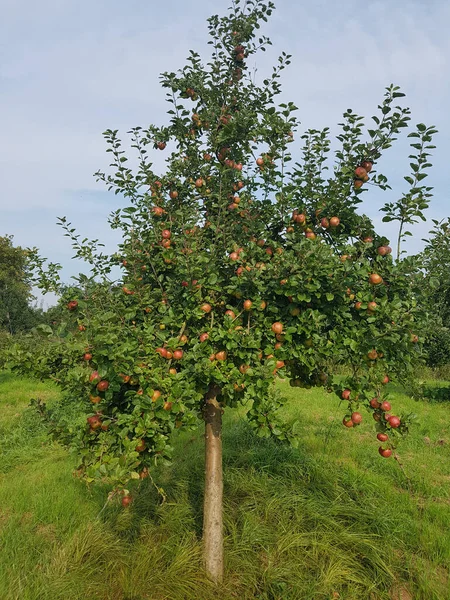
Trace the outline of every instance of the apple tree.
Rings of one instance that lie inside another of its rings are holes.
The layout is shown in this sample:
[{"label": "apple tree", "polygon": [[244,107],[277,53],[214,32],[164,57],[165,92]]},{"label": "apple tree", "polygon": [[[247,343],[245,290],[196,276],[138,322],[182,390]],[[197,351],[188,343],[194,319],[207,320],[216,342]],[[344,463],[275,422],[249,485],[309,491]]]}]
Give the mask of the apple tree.
[{"label": "apple tree", "polygon": [[[408,418],[391,412],[385,383],[410,377],[422,331],[421,310],[410,279],[418,267],[414,259],[393,260],[388,241],[358,209],[365,194],[374,189],[391,189],[380,169],[383,156],[410,122],[409,109],[397,104],[405,94],[390,85],[367,128],[362,117],[347,109],[335,144],[328,129],[300,132],[293,102],[278,103],[281,74],[291,59],[283,52],[273,69],[259,85],[248,66],[271,43],[259,30],[275,8],[264,0],[242,3],[236,0],[228,15],[208,19],[211,56],[205,63],[196,52],[191,52],[183,69],[160,76],[169,106],[166,124],[132,128],[128,133],[131,150],[125,150],[117,129],[104,132],[111,169],[95,174],[110,190],[124,198],[127,204],[110,214],[110,226],[123,234],[117,252],[107,256],[98,242],[81,240],[64,217],[59,221],[72,241],[76,257],[87,261],[92,271],[62,293],[67,317],[58,329],[52,349],[38,358],[19,353],[18,360],[36,372],[53,377],[61,386],[65,403],[77,404],[83,417],[70,426],[69,442],[79,450],[79,474],[89,482],[104,480],[121,489],[124,507],[132,502],[132,482],[148,476],[155,463],[171,460],[171,436],[176,429],[195,427],[200,417],[205,423],[206,468],[204,506],[204,539],[206,571],[214,581],[221,581],[223,571],[221,421],[223,411],[244,404],[255,435],[299,444],[289,424],[279,417],[283,399],[276,379],[288,379],[293,387],[323,386],[347,402],[343,425],[353,429],[367,416],[374,419],[382,457],[390,457],[400,435],[408,430]],[[431,191],[423,186],[434,128],[420,124],[412,131],[412,177],[407,176],[408,199]],[[37,276],[43,289],[60,290],[58,268],[33,253]],[[152,153],[165,153],[167,167],[158,173],[152,163]],[[350,376],[336,380],[329,367],[342,362]]]},{"label": "apple tree", "polygon": [[426,299],[430,317],[429,325],[425,342],[425,349],[427,356],[427,364],[433,367],[437,367],[450,364],[450,330],[448,326],[450,320],[450,217],[441,221],[433,220],[433,228],[422,255],[424,267],[424,279],[420,283],[426,295]]}]

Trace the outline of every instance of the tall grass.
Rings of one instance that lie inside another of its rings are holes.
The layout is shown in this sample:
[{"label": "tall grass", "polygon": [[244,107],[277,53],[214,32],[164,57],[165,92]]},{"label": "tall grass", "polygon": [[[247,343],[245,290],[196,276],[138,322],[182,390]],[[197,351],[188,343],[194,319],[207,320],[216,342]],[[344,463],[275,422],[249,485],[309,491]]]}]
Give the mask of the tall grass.
[{"label": "tall grass", "polygon": [[148,479],[132,490],[136,500],[126,511],[113,501],[104,505],[109,490],[100,486],[88,489],[71,475],[76,459],[48,439],[37,419],[25,409],[30,397],[57,398],[57,392],[51,385],[21,380],[6,374],[0,376],[1,417],[0,502],[0,600],[174,600],[189,599],[330,600],[382,600],[387,599],[450,600],[448,570],[450,559],[450,447],[449,404],[417,403],[393,388],[393,405],[418,414],[419,422],[400,450],[401,469],[396,461],[380,459],[371,422],[365,422],[356,430],[344,430],[341,425],[342,412],[335,397],[318,390],[297,391],[281,384],[289,400],[284,410],[287,418],[295,422],[301,441],[298,451],[253,437],[241,413],[224,415],[224,444],[226,579],[219,591],[206,580],[201,569],[201,538],[203,467],[202,432],[180,432],[176,440],[173,466],[153,472],[154,481],[165,490],[165,502]]}]

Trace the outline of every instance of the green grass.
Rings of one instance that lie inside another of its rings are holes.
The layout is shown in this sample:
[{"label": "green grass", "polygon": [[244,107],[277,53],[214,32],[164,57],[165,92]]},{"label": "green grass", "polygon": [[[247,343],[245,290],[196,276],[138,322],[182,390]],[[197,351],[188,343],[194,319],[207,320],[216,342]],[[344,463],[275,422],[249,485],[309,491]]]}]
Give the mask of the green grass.
[{"label": "green grass", "polygon": [[71,475],[77,460],[47,438],[44,429],[26,407],[31,397],[57,398],[55,387],[0,373],[0,600],[109,600],[254,599],[265,600],[381,600],[386,599],[449,600],[450,530],[450,403],[415,402],[392,387],[392,402],[398,412],[415,412],[420,419],[399,451],[402,469],[395,460],[379,458],[374,431],[369,418],[357,430],[346,430],[340,425],[344,409],[339,407],[336,397],[319,390],[297,390],[281,384],[289,399],[285,409],[287,419],[296,420],[301,442],[299,450],[282,447],[273,442],[254,438],[240,414],[225,414],[224,444],[226,579],[219,591],[204,578],[201,567],[201,536],[203,469],[202,431],[180,433],[176,440],[176,458],[172,467],[154,473],[155,482],[164,488],[168,500],[163,503],[149,480],[140,483],[133,506],[125,511],[113,502],[103,509],[108,489],[99,487],[88,489]]}]

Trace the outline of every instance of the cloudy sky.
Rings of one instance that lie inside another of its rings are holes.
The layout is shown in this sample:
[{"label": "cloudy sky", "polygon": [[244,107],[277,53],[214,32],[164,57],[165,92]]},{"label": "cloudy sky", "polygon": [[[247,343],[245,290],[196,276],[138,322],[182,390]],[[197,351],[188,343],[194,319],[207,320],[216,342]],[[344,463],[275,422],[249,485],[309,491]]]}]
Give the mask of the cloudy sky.
[{"label": "cloudy sky", "polygon": [[[71,248],[56,222],[56,217],[65,215],[83,236],[103,239],[111,249],[117,239],[106,223],[107,214],[120,205],[120,199],[108,194],[92,175],[97,169],[107,169],[108,160],[101,132],[110,127],[124,132],[134,125],[161,124],[165,119],[164,91],[158,85],[159,72],[181,68],[190,48],[208,53],[206,17],[226,10],[230,0],[164,0],[129,0],[123,3],[116,0],[0,0],[0,235],[13,234],[16,245],[39,247],[44,256],[63,263],[66,280],[82,267],[70,260]],[[435,198],[428,212],[429,219],[449,217],[447,172],[450,149],[450,40],[448,33],[450,10],[449,0],[382,0],[363,3],[359,0],[277,0],[277,9],[264,32],[272,39],[273,47],[255,60],[260,78],[283,49],[294,57],[284,76],[284,99],[295,101],[303,128],[330,126],[339,122],[343,111],[350,107],[365,115],[373,115],[387,85],[394,83],[403,87],[414,121],[437,125],[439,132],[429,185],[435,186]],[[384,158],[382,169],[402,191],[402,177],[408,168],[407,145],[401,144]],[[407,248],[411,253],[420,249],[431,224],[418,225]],[[380,200],[366,193],[364,210],[376,219]]]}]

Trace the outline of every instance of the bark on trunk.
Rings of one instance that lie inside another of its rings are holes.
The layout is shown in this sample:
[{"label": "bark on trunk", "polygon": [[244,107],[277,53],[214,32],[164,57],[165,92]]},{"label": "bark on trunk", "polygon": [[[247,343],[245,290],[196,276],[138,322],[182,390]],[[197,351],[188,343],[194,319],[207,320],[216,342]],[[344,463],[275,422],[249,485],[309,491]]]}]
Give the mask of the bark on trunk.
[{"label": "bark on trunk", "polygon": [[207,575],[215,584],[223,581],[223,516],[222,512],[223,490],[222,463],[222,409],[217,400],[217,396],[220,390],[214,385],[205,397],[204,417],[205,423],[205,481],[203,527],[204,562]]}]

